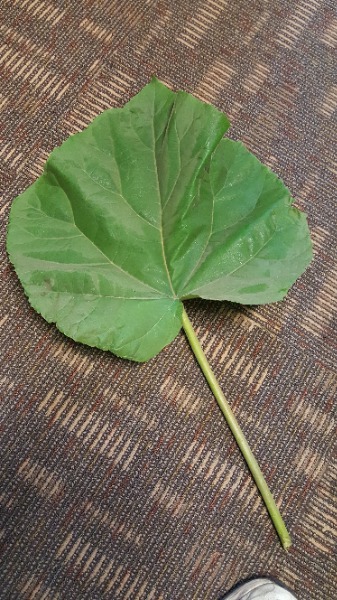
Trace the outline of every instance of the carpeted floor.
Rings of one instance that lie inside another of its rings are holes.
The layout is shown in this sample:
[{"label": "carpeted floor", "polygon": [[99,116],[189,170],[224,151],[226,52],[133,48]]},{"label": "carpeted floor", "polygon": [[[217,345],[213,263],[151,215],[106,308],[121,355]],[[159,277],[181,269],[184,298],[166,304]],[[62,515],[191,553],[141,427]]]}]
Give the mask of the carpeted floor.
[{"label": "carpeted floor", "polygon": [[[335,245],[336,205],[334,197],[337,171],[335,138],[337,97],[335,50],[337,39],[337,14],[334,0],[257,0],[253,2],[218,0],[122,0],[118,1],[3,0],[1,4],[1,62],[0,103],[2,107],[1,179],[2,187],[2,255],[0,454],[1,549],[0,598],[6,600],[98,600],[103,599],[216,600],[238,580],[257,574],[276,576],[293,589],[300,600],[333,600],[336,596],[334,537],[336,525],[336,466],[334,462],[336,377],[336,258]],[[51,149],[107,107],[121,106],[154,75],[175,89],[183,89],[227,112],[232,122],[231,137],[241,140],[282,177],[295,196],[297,205],[307,212],[314,245],[315,260],[282,303],[253,308],[200,301],[189,302],[187,308],[216,373],[254,449],[293,536],[293,548],[286,554],[279,544],[261,500],[182,333],[156,358],[141,366],[72,342],[36,314],[29,306],[5,253],[6,223],[12,199],[39,175]]]}]

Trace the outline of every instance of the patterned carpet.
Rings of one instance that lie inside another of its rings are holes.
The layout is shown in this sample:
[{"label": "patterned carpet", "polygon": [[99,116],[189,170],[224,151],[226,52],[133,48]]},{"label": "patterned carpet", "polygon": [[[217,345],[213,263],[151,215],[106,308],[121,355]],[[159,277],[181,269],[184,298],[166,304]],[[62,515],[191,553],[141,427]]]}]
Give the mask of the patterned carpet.
[{"label": "patterned carpet", "polygon": [[[99,0],[1,0],[1,115],[2,260],[0,452],[1,553],[0,598],[6,600],[143,600],[216,600],[239,580],[257,574],[275,576],[294,590],[300,600],[333,600],[336,596],[336,524],[335,401],[337,388],[336,363],[336,277],[335,226],[337,77],[336,72],[337,14],[334,0],[257,0],[253,2],[221,0]],[[243,142],[276,172],[290,188],[299,207],[307,212],[314,245],[314,262],[281,303],[255,308],[192,300],[186,307],[218,378],[258,458],[294,539],[289,554],[283,551],[240,454],[193,357],[183,333],[154,360],[138,365],[71,341],[31,310],[5,253],[7,217],[13,198],[39,176],[49,152],[70,134],[83,128],[102,110],[124,104],[154,75],[174,89],[185,89],[230,115],[232,137]]]}]

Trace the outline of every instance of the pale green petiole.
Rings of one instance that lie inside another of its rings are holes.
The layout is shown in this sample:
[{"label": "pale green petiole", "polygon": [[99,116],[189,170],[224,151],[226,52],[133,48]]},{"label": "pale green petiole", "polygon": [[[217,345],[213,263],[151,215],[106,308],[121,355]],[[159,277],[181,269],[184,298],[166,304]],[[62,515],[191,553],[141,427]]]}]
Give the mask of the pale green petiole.
[{"label": "pale green petiole", "polygon": [[182,319],[183,327],[195,356],[212,391],[225,418],[245,459],[266,506],[284,549],[287,550],[291,545],[291,539],[281,515],[260,468],[236,419],[221,389],[204,353],[194,330],[185,310],[183,310]]}]

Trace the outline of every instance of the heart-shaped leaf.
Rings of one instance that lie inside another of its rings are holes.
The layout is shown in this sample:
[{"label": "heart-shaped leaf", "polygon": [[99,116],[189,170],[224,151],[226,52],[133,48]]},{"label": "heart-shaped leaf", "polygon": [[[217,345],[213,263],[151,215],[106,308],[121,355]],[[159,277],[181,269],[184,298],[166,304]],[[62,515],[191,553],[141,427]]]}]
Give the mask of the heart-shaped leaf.
[{"label": "heart-shaped leaf", "polygon": [[239,143],[222,138],[229,125],[227,118],[214,108],[183,92],[174,93],[155,79],[123,108],[105,111],[83,132],[71,137],[51,154],[42,176],[15,201],[11,210],[8,243],[10,257],[33,307],[73,339],[137,361],[144,361],[157,354],[183,327],[193,351],[250,469],[284,547],[291,546],[290,536],[255,458],[208,363],[183,306],[183,299],[197,297],[253,304],[280,300],[311,260],[311,243],[305,216],[291,206],[292,198],[282,182]]},{"label": "heart-shaped leaf", "polygon": [[229,125],[227,118],[213,107],[184,92],[174,93],[155,79],[122,108],[105,111],[84,131],[71,137],[51,154],[41,177],[13,202],[8,235],[8,252],[31,304],[48,322],[55,322],[58,328],[73,339],[137,361],[144,361],[155,355],[178,334],[182,323],[183,299],[197,297],[251,304],[271,302],[281,299],[311,260],[311,245],[305,216],[290,205],[292,200],[283,183],[239,143],[222,138]]}]

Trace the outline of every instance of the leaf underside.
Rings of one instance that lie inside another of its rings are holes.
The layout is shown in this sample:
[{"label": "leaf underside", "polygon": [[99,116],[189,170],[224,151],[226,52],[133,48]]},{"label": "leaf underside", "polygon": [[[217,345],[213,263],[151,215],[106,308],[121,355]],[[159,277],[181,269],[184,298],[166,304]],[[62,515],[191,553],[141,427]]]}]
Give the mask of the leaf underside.
[{"label": "leaf underside", "polygon": [[183,92],[175,93],[155,79],[121,109],[108,110],[99,115],[86,130],[71,137],[51,153],[41,177],[13,202],[8,235],[8,252],[31,304],[47,321],[54,322],[61,331],[75,340],[136,361],[144,361],[154,356],[177,335],[181,327],[182,300],[196,297],[250,304],[268,303],[280,300],[311,261],[311,243],[305,215],[291,206],[292,199],[284,184],[240,143],[222,137],[229,127],[228,119],[216,109]]}]

